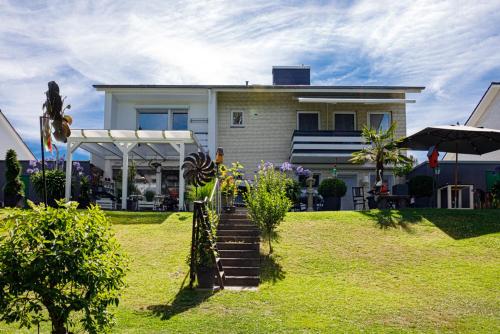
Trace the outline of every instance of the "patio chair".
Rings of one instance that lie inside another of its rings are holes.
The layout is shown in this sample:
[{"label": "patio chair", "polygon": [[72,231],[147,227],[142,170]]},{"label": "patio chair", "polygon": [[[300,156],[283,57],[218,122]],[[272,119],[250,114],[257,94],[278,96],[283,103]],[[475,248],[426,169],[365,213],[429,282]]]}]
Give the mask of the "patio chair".
[{"label": "patio chair", "polygon": [[366,210],[366,201],[364,193],[364,188],[362,187],[352,187],[352,195],[353,199],[354,209],[355,210],[358,208],[356,207],[362,205],[362,210]]}]

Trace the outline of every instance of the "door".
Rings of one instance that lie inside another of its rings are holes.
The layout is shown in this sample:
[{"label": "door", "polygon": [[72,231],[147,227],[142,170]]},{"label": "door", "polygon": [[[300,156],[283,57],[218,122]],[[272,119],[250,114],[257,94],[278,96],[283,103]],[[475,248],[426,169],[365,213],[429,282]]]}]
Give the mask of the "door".
[{"label": "door", "polygon": [[301,131],[318,131],[319,129],[319,113],[315,112],[299,112],[297,115],[297,129]]},{"label": "door", "polygon": [[347,191],[344,197],[342,197],[341,204],[341,210],[354,210],[353,200],[352,193],[352,187],[356,187],[357,185],[357,176],[355,175],[339,175],[338,178],[344,181],[346,184]]},{"label": "door", "polygon": [[335,113],[334,116],[334,129],[337,131],[354,131],[356,127],[355,120],[355,114],[353,113]]}]

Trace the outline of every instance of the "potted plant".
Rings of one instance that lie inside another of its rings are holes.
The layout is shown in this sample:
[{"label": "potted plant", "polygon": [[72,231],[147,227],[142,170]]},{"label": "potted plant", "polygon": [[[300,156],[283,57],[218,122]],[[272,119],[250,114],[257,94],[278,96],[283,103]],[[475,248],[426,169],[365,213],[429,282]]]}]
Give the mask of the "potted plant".
[{"label": "potted plant", "polygon": [[323,198],[324,199],[323,210],[334,211],[340,210],[341,206],[341,198],[346,194],[347,188],[345,182],[340,179],[336,178],[327,178],[322,181],[319,186],[318,191]]},{"label": "potted plant", "polygon": [[430,176],[423,175],[419,175],[410,179],[409,184],[409,191],[411,196],[415,197],[415,206],[420,208],[431,207],[431,198],[433,194],[434,188],[434,179]]},{"label": "potted plant", "polygon": [[239,162],[233,162],[230,168],[224,165],[220,165],[220,189],[222,196],[222,206],[226,212],[234,212],[235,210],[234,200],[238,193],[238,185],[243,179],[244,175],[242,171],[243,167]]}]

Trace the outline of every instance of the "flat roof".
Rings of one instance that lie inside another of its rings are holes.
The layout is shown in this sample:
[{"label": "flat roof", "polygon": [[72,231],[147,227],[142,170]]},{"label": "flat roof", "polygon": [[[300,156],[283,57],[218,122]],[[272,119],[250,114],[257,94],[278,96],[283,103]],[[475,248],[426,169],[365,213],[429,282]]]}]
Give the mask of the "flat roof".
[{"label": "flat roof", "polygon": [[362,90],[380,90],[387,91],[387,90],[415,92],[417,93],[425,89],[425,86],[336,86],[314,85],[232,85],[163,85],[141,84],[96,84],[92,86],[98,90],[111,89],[218,89],[241,90]]}]

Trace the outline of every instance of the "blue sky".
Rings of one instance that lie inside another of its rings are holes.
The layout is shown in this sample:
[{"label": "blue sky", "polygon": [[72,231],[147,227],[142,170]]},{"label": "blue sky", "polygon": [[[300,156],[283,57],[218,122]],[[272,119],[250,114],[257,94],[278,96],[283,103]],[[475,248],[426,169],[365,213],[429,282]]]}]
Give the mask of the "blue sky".
[{"label": "blue sky", "polygon": [[247,80],[256,84],[271,84],[271,66],[277,65],[309,64],[312,68],[312,83],[317,84],[346,85],[420,85],[427,87],[423,94],[413,95],[418,103],[408,106],[408,132],[412,133],[428,125],[463,123],[476,105],[491,81],[500,81],[500,1],[316,1],[155,1],[0,1],[0,107],[36,154],[39,150],[37,117],[40,113],[47,81],[56,80],[71,105],[75,128],[101,128],[103,123],[103,95],[92,88],[92,84],[242,84]]}]

